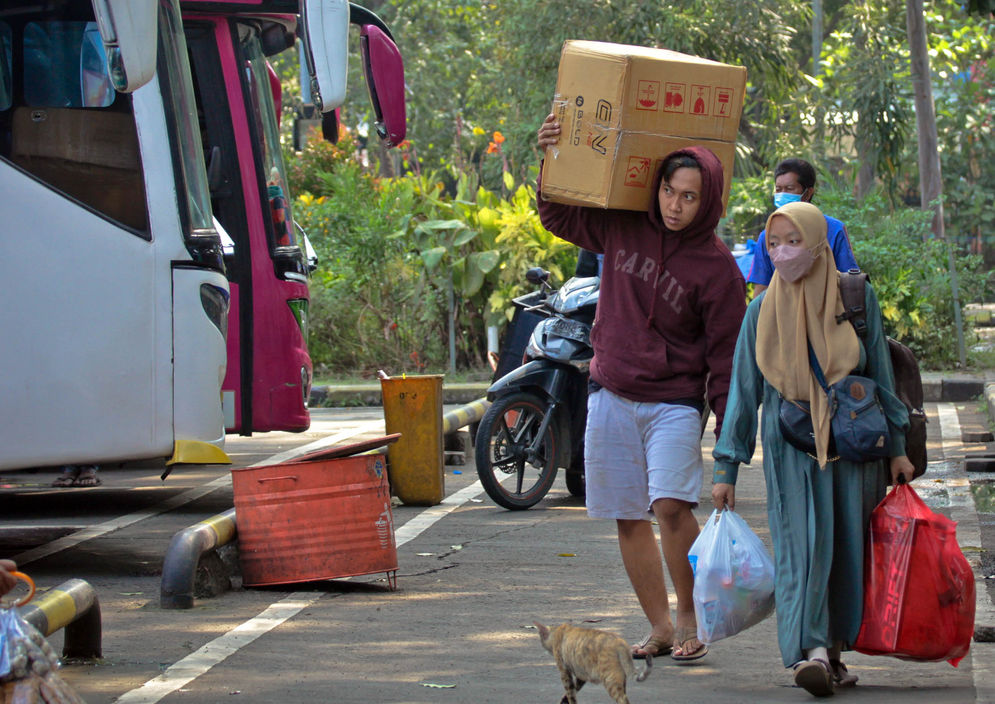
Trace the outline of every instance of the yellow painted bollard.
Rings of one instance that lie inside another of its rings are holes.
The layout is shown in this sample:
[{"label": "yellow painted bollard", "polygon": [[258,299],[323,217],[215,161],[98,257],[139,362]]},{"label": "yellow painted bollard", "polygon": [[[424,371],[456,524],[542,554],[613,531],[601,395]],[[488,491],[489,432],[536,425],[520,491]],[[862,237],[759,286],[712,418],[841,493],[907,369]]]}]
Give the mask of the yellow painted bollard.
[{"label": "yellow painted bollard", "polygon": [[442,394],[442,375],[424,375],[381,379],[386,434],[401,433],[399,440],[388,447],[388,473],[393,492],[405,505],[438,505],[444,497]]}]

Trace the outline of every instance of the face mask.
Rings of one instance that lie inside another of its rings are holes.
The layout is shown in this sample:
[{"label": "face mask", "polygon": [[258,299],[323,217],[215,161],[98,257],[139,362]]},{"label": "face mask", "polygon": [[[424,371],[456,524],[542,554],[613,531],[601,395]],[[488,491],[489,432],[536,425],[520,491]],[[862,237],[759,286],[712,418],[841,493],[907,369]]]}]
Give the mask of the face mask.
[{"label": "face mask", "polygon": [[801,201],[801,195],[787,192],[775,192],[773,198],[775,208],[779,208],[789,203]]},{"label": "face mask", "polygon": [[796,282],[808,274],[814,264],[816,257],[811,251],[801,246],[779,245],[770,252],[771,260],[775,269],[785,281],[792,283]]}]

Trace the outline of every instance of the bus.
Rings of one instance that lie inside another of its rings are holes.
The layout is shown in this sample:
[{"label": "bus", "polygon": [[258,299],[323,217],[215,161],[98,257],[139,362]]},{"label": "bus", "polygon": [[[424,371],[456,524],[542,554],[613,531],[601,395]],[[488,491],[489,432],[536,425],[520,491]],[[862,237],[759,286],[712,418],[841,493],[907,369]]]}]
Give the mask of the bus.
[{"label": "bus", "polygon": [[166,457],[170,463],[227,461],[220,388],[225,371],[229,286],[225,275],[221,239],[213,224],[185,40],[177,0],[6,0],[0,8],[0,208],[4,254],[0,266],[0,430],[0,469]]},{"label": "bus", "polygon": [[382,132],[389,145],[403,140],[403,64],[387,29],[375,14],[342,0],[310,0],[298,6],[297,0],[261,0],[247,1],[181,0],[184,28],[191,58],[197,107],[207,167],[213,212],[232,242],[225,258],[231,296],[227,341],[227,371],[222,387],[227,432],[304,431],[310,426],[308,403],[313,370],[306,342],[309,307],[308,277],[316,262],[308,258],[306,236],[295,227],[280,140],[281,86],[266,58],[289,49],[300,41],[307,75],[326,124],[337,119],[335,111],[345,99],[349,23],[359,24],[368,84],[375,105],[400,106],[400,117],[391,113],[393,130]]}]

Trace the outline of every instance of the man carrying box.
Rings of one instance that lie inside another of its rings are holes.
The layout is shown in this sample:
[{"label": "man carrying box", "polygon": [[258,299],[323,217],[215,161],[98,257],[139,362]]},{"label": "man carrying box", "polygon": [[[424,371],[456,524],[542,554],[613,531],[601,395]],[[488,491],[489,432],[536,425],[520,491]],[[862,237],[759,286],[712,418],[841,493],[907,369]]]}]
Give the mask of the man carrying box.
[{"label": "man carrying box", "polygon": [[[615,519],[624,567],[651,628],[648,636],[632,649],[635,657],[670,653],[676,661],[696,660],[708,652],[697,636],[692,596],[694,575],[686,555],[699,531],[693,512],[702,487],[701,420],[705,398],[716,415],[716,434],[721,427],[728,393],[735,344],[745,309],[745,283],[733,256],[713,232],[722,214],[723,168],[719,158],[707,148],[692,145],[664,156],[652,182],[651,201],[647,212],[611,210],[550,202],[543,197],[541,181],[538,208],[542,224],[555,235],[604,256],[599,303],[591,338],[594,350],[585,441],[586,496],[589,516]],[[650,520],[654,515],[659,523],[663,555],[677,595],[676,624],[671,617],[661,554]],[[552,113],[538,130],[538,145],[543,151],[558,144],[561,128]]]}]

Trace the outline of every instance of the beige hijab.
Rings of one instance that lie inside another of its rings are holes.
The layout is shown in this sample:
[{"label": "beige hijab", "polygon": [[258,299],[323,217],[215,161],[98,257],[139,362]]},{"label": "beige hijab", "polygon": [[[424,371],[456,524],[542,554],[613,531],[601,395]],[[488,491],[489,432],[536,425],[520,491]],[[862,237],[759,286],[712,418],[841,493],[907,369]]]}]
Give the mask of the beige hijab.
[{"label": "beige hijab", "polygon": [[830,417],[828,399],[811,368],[808,345],[813,349],[829,386],[850,374],[859,362],[859,341],[851,324],[837,324],[835,317],[845,311],[839,293],[839,277],[831,251],[827,243],[827,223],[820,209],[808,203],[794,202],[777,209],[767,221],[767,233],[774,218],[788,218],[802,236],[802,245],[815,256],[815,262],[807,275],[793,284],[783,280],[776,270],[762,302],[757,325],[756,357],[758,366],[765,378],[785,399],[809,401],[812,413],[818,462],[821,468],[825,468],[830,432]]}]

